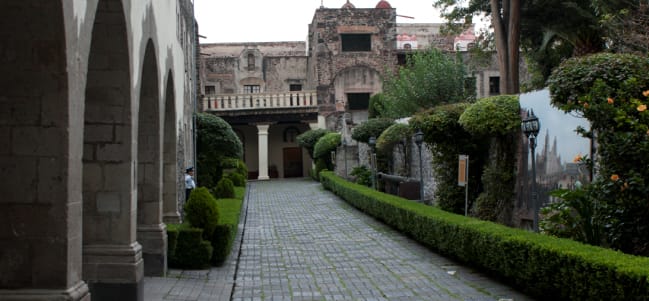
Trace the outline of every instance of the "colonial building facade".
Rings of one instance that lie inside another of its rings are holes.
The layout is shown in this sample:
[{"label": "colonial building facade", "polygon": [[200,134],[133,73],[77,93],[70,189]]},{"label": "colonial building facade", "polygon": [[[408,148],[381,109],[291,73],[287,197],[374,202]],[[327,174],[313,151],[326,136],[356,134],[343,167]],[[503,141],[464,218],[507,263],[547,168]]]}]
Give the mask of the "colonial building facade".
[{"label": "colonial building facade", "polygon": [[[386,1],[379,1],[375,8],[357,8],[348,1],[340,8],[318,8],[308,29],[308,42],[236,43],[201,44],[200,68],[202,99],[202,110],[222,117],[232,125],[244,144],[246,162],[252,179],[267,179],[271,177],[298,177],[306,175],[312,160],[298,146],[293,137],[309,129],[324,128],[343,132],[351,145],[356,145],[349,137],[350,130],[355,125],[367,120],[369,97],[382,91],[382,82],[386,72],[392,72],[405,61],[405,56],[410,52],[433,47],[448,51],[466,51],[475,37],[471,29],[459,36],[440,35],[441,24],[398,24],[396,10]],[[495,62],[471,73],[478,97],[498,94],[498,73]]]},{"label": "colonial building facade", "polygon": [[23,0],[0,2],[0,69],[0,136],[3,142],[0,148],[0,249],[0,300],[91,300],[135,300],[143,300],[143,275],[164,275],[166,271],[166,232],[163,220],[176,221],[184,167],[193,163],[192,114],[194,110],[196,80],[195,71],[196,29],[191,0]]}]

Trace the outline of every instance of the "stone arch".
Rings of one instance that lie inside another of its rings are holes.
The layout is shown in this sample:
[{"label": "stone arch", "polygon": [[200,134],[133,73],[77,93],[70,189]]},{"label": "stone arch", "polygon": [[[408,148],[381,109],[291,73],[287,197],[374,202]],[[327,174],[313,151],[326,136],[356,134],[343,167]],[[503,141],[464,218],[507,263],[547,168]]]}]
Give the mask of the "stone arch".
[{"label": "stone arch", "polygon": [[180,215],[178,205],[178,183],[182,182],[182,173],[178,166],[177,126],[176,117],[176,111],[175,92],[173,74],[171,70],[169,70],[166,81],[166,86],[164,100],[163,146],[163,218],[166,223],[180,223]]},{"label": "stone arch", "polygon": [[166,242],[165,227],[162,221],[162,156],[161,117],[157,58],[156,51],[153,41],[149,39],[146,45],[141,72],[138,118],[138,134],[137,143],[138,147],[137,184],[137,240],[141,244],[144,262],[144,272],[146,276],[163,276],[166,272]]},{"label": "stone arch", "polygon": [[349,107],[348,95],[352,93],[367,93],[372,95],[381,91],[382,89],[382,78],[380,72],[379,72],[373,68],[366,66],[352,66],[344,69],[337,73],[333,81],[335,98],[337,101],[341,101],[347,104],[348,109]]},{"label": "stone arch", "polygon": [[5,300],[23,299],[28,300],[61,298],[68,300],[84,300],[89,298],[87,285],[81,280],[81,226],[78,219],[81,214],[80,153],[74,151],[75,134],[81,132],[70,113],[76,106],[70,96],[70,84],[78,82],[67,71],[67,50],[63,8],[62,1],[0,1],[0,92],[0,176],[3,180],[0,190],[0,222],[4,231],[0,230],[0,299]]},{"label": "stone arch", "polygon": [[89,56],[85,96],[83,170],[83,277],[88,283],[94,300],[141,300],[143,294],[142,271],[143,273],[142,248],[136,241],[135,180],[135,161],[133,149],[133,131],[131,87],[131,59],[129,54],[128,33],[125,11],[121,0],[99,0],[95,14]]}]

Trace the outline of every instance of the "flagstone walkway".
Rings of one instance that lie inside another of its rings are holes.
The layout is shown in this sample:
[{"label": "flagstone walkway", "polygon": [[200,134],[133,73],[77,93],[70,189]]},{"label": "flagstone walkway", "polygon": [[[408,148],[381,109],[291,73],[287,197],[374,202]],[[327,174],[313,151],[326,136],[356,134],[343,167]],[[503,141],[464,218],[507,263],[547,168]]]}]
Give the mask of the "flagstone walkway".
[{"label": "flagstone walkway", "polygon": [[438,255],[350,206],[317,183],[307,179],[250,182],[240,226],[239,241],[224,267],[200,271],[187,271],[171,270],[166,278],[145,278],[145,300],[237,300],[495,300],[532,300],[526,296],[479,273]]}]

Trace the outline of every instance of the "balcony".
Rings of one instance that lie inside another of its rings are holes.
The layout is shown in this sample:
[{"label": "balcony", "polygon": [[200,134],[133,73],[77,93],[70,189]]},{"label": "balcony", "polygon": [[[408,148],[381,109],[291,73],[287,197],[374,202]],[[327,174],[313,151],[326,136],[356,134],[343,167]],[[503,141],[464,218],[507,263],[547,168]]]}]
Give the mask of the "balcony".
[{"label": "balcony", "polygon": [[301,120],[312,119],[317,115],[318,110],[317,93],[314,91],[291,91],[293,92],[273,93],[222,94],[205,95],[202,100],[203,110],[225,118],[234,121],[231,117],[237,117],[238,121],[254,122],[267,121],[284,121],[297,119]]}]

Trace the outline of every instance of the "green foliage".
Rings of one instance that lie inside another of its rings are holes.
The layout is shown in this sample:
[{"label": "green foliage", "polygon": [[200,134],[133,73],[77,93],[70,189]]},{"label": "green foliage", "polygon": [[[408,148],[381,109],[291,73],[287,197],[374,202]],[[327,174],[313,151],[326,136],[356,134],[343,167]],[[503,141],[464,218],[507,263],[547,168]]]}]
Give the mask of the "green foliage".
[{"label": "green foliage", "polygon": [[176,245],[173,251],[169,257],[169,266],[173,268],[186,269],[203,269],[209,267],[213,250],[210,242],[202,239],[204,235],[203,229],[181,226],[176,231],[178,232]]},{"label": "green foliage", "polygon": [[495,136],[508,134],[519,129],[521,124],[519,99],[518,101],[518,95],[501,95],[481,99],[467,108],[459,118],[459,122],[468,132],[480,135],[488,135]]},{"label": "green foliage", "polygon": [[242,158],[243,150],[242,144],[238,137],[232,129],[230,125],[221,118],[208,113],[200,113],[196,115],[197,137],[197,183],[203,186],[210,187],[214,187],[222,175],[223,169],[228,167],[223,165],[231,161],[226,158]]},{"label": "green foliage", "polygon": [[310,130],[303,133],[297,136],[296,138],[298,145],[304,148],[308,151],[309,155],[312,159],[317,159],[314,156],[314,148],[319,139],[326,134],[332,132],[325,129],[313,129],[315,130]]},{"label": "green foliage", "polygon": [[606,101],[607,97],[619,98],[612,93],[619,89],[630,92],[626,85],[633,80],[638,89],[633,91],[637,99],[644,88],[649,87],[649,58],[626,54],[599,53],[594,55],[569,59],[556,68],[548,80],[548,84],[553,104],[565,111],[584,111],[584,104],[579,102],[584,96],[589,95],[598,81],[609,89],[608,95],[598,95],[600,101]]},{"label": "green foliage", "polygon": [[375,118],[385,117],[386,115],[386,99],[383,93],[378,93],[371,96],[369,101],[368,116],[370,119]]},{"label": "green foliage", "polygon": [[[313,149],[313,155],[316,159],[316,167],[319,160],[320,161],[324,161],[326,168],[330,170],[334,170],[334,164],[331,160],[331,152],[335,152],[340,144],[340,133],[328,133],[321,137],[315,145]],[[321,171],[316,168],[317,173]]]},{"label": "green foliage", "polygon": [[367,143],[369,142],[369,138],[372,137],[378,138],[382,132],[393,124],[395,123],[392,119],[384,118],[376,118],[372,119],[369,119],[354,128],[352,134],[352,139],[360,142]]},{"label": "green foliage", "polygon": [[351,173],[350,174],[354,179],[355,183],[369,187],[371,186],[371,181],[372,181],[371,177],[372,175],[371,170],[367,167],[363,165],[359,166],[357,166],[353,168]]},{"label": "green foliage", "polygon": [[177,246],[179,231],[181,224],[166,224],[167,230],[167,255],[169,259],[169,262],[171,262],[171,258],[175,258],[175,251]]},{"label": "green foliage", "polygon": [[454,56],[445,54],[440,50],[433,47],[425,51],[417,51],[408,56],[406,66],[399,69],[398,74],[394,76],[389,75],[384,82],[383,88],[386,101],[384,103],[386,108],[385,113],[392,117],[403,117],[410,116],[424,108],[430,108],[439,104],[460,102],[466,100],[467,95],[464,84],[466,75],[463,62]]},{"label": "green foliage", "polygon": [[319,180],[319,176],[320,172],[324,170],[328,170],[327,164],[327,160],[324,158],[318,158],[315,163],[314,178],[317,182]]},{"label": "green foliage", "polygon": [[632,256],[597,247],[585,245],[578,242],[533,233],[442,211],[436,208],[379,192],[366,187],[348,182],[336,176],[331,172],[323,172],[320,180],[326,189],[330,190],[358,209],[382,221],[442,255],[447,256],[496,276],[539,300],[644,300],[649,293],[649,258]]},{"label": "green foliage", "polygon": [[580,114],[587,118],[591,125],[590,131],[579,127],[576,131],[586,138],[596,137],[598,147],[598,153],[595,164],[597,177],[588,189],[598,193],[588,194],[589,202],[598,204],[598,212],[593,218],[597,219],[596,224],[605,225],[604,238],[605,244],[628,253],[649,255],[649,207],[646,200],[649,193],[649,129],[649,112],[646,107],[649,102],[649,62],[647,58],[628,55],[600,54],[568,61],[553,74],[550,88],[554,104],[569,112]]},{"label": "green foliage", "polygon": [[460,115],[459,122],[467,132],[472,133],[476,136],[484,136],[490,141],[488,162],[483,172],[481,179],[484,190],[476,199],[475,215],[483,220],[495,221],[505,224],[511,223],[512,212],[514,207],[515,172],[516,152],[516,147],[519,135],[521,121],[518,95],[500,95],[482,99],[471,105]]},{"label": "green foliage", "polygon": [[185,218],[189,225],[193,227],[199,228],[204,230],[205,237],[209,238],[214,230],[219,219],[219,214],[216,200],[205,187],[198,187],[191,192],[189,200],[185,203],[184,208]]},{"label": "green foliage", "polygon": [[233,185],[238,187],[242,187],[246,185],[246,180],[243,175],[242,176],[239,172],[235,172],[233,173],[229,173],[226,178],[232,181]]},{"label": "green foliage", "polygon": [[539,222],[539,227],[543,232],[553,236],[569,238],[578,241],[588,243],[594,245],[599,245],[603,243],[601,234],[604,229],[604,225],[599,224],[603,219],[597,214],[601,213],[595,200],[597,193],[595,185],[588,185],[584,189],[578,188],[574,190],[559,189],[552,192],[551,195],[560,199],[541,209],[541,218]]},{"label": "green foliage", "polygon": [[219,181],[214,189],[213,195],[217,198],[232,198],[235,196],[234,193],[234,186],[233,181],[228,178],[225,178],[225,177],[220,180]]},{"label": "green foliage", "polygon": [[459,103],[440,106],[416,115],[410,121],[410,127],[414,133],[420,128],[424,134],[424,140],[433,153],[432,164],[437,185],[435,193],[437,203],[444,210],[457,213],[463,213],[465,205],[465,192],[463,187],[457,186],[458,162],[458,154],[469,155],[470,160],[469,177],[469,182],[474,184],[469,186],[469,208],[483,187],[480,184],[480,174],[488,153],[488,144],[483,140],[473,136],[462,127],[458,120],[470,104],[466,103]]},{"label": "green foliage", "polygon": [[376,146],[377,152],[388,155],[391,155],[393,149],[395,145],[402,143],[406,145],[410,143],[410,139],[412,134],[410,128],[407,124],[394,123],[386,129],[380,134],[377,139]]},{"label": "green foliage", "polygon": [[229,199],[222,199],[217,202],[221,215],[221,219],[216,227],[211,240],[213,249],[212,264],[216,266],[221,266],[225,261],[230,253],[237,233],[240,215],[243,202],[244,188],[238,186],[235,190],[236,197]]}]

